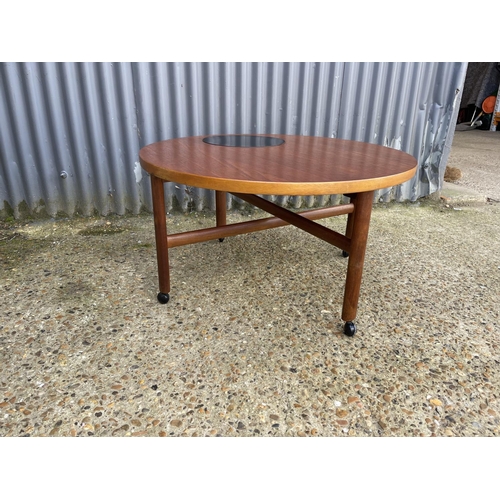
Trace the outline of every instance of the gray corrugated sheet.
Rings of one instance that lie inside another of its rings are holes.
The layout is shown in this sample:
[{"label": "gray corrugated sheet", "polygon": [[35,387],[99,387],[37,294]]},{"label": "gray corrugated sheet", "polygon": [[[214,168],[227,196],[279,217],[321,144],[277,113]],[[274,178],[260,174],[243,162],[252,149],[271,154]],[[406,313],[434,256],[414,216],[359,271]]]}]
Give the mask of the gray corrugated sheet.
[{"label": "gray corrugated sheet", "polygon": [[[152,209],[149,179],[138,163],[138,151],[143,145],[174,137],[226,133],[276,133],[326,136],[371,142],[403,150],[418,158],[420,167],[414,179],[400,186],[378,193],[379,200],[414,200],[439,189],[448,155],[467,63],[1,63],[0,68],[0,207],[18,217],[24,212],[45,212],[49,215],[132,213]],[[168,206],[186,211],[214,207],[213,192],[169,184],[166,188]],[[338,197],[279,197],[278,203],[297,207],[338,203]]]}]

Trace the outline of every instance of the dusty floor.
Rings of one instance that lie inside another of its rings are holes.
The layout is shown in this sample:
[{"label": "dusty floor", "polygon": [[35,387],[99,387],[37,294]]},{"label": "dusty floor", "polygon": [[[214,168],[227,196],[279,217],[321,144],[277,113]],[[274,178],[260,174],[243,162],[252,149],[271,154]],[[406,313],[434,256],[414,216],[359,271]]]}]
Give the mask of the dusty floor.
[{"label": "dusty floor", "polygon": [[[340,314],[346,263],[336,248],[291,227],[171,249],[172,287],[170,303],[162,305],[156,301],[157,279],[152,216],[36,222],[0,225],[0,436],[500,436],[500,203],[482,203],[480,194],[465,201],[451,192],[448,199],[374,207],[357,320],[358,332],[352,339],[341,334]],[[169,231],[176,232],[213,224],[213,214],[168,216]],[[330,227],[342,229],[345,216],[323,222]],[[240,214],[230,214],[232,222],[249,218]]]}]

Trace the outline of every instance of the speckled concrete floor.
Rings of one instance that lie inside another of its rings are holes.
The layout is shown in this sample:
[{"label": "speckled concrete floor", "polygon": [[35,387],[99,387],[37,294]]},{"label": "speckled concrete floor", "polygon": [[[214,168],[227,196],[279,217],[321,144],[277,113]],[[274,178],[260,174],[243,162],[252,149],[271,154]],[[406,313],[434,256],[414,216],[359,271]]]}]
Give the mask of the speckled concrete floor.
[{"label": "speckled concrete floor", "polygon": [[[350,339],[341,334],[340,314],[346,263],[339,250],[291,227],[171,249],[172,287],[170,303],[161,306],[156,300],[157,280],[152,216],[2,224],[0,238],[0,436],[500,436],[500,205],[496,203],[456,203],[451,199],[379,206],[374,208],[358,314],[358,333]],[[212,213],[168,216],[169,231],[175,232],[213,224]],[[323,222],[331,228],[342,229],[345,216]],[[230,221],[246,220],[248,216],[230,213]]]},{"label": "speckled concrete floor", "polygon": [[456,181],[456,184],[461,185],[474,190],[483,194],[488,197],[500,202],[500,130],[495,132],[478,130],[455,131],[452,147],[448,161],[448,165],[460,169],[462,173],[462,178]]}]

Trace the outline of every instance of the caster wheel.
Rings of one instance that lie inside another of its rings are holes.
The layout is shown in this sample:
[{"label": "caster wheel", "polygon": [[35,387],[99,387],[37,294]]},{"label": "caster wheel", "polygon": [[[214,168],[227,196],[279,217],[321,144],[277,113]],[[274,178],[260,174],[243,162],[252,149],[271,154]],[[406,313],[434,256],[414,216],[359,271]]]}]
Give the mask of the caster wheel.
[{"label": "caster wheel", "polygon": [[160,292],[157,296],[158,301],[162,304],[164,304],[168,303],[169,299],[170,298],[168,293],[164,293]]},{"label": "caster wheel", "polygon": [[349,257],[349,253],[343,250],[342,253],[342,257],[346,258]]},{"label": "caster wheel", "polygon": [[219,242],[223,242],[224,240],[224,238],[219,238]]},{"label": "caster wheel", "polygon": [[354,335],[356,332],[356,328],[355,324],[351,321],[347,321],[344,326],[344,333],[345,335],[350,337]]}]

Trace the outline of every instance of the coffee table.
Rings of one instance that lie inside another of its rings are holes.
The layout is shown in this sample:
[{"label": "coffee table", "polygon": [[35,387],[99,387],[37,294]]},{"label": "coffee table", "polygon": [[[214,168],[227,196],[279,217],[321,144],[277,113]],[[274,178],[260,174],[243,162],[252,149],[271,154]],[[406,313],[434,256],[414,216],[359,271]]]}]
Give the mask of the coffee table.
[{"label": "coffee table", "polygon": [[[411,179],[416,172],[417,160],[409,154],[383,146],[353,141],[320,137],[281,135],[240,135],[201,136],[171,139],[144,146],[139,153],[141,166],[151,175],[154,220],[159,282],[158,302],[168,303],[170,290],[169,249],[177,246],[217,239],[291,224],[341,249],[345,258],[349,256],[341,317],[344,322],[344,333],[351,337],[356,331],[355,321],[356,316],[372,207],[375,190],[394,186]],[[175,234],[167,234],[164,186],[166,181],[215,190],[216,210],[216,227]],[[327,195],[343,194],[351,199],[349,203],[295,213],[264,199],[260,195]],[[272,217],[233,224],[226,223],[226,206],[227,192],[273,215]],[[313,222],[317,219],[348,214],[345,235]]]}]

